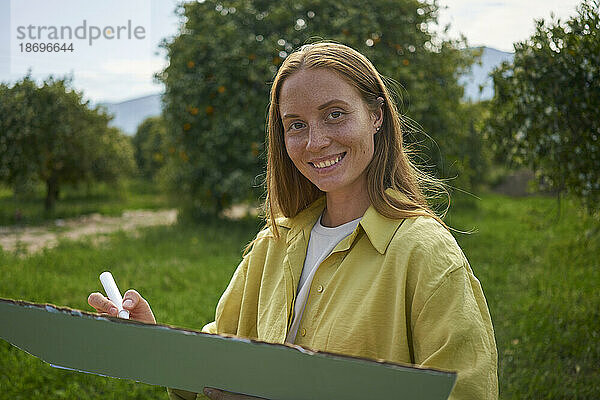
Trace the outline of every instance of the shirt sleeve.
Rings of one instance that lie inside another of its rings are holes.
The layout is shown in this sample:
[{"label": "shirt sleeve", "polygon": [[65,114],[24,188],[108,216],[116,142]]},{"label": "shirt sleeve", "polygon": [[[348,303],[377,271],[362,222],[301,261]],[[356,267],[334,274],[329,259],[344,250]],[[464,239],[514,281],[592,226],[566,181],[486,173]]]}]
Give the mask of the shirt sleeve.
[{"label": "shirt sleeve", "polygon": [[469,399],[498,399],[497,366],[497,352],[491,320],[486,302],[479,282],[465,260],[465,265],[447,273],[425,302],[421,310],[413,321],[413,345],[415,362],[420,365],[458,372],[456,384],[450,396],[450,400]]}]

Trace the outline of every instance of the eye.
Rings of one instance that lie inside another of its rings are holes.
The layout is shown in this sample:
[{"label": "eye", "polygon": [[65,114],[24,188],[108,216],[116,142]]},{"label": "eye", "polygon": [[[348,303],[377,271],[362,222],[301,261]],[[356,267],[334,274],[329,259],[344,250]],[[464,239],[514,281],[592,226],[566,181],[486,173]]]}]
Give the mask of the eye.
[{"label": "eye", "polygon": [[297,121],[292,123],[291,123],[288,129],[288,131],[300,130],[301,129],[304,127],[304,123],[302,122]]},{"label": "eye", "polygon": [[336,110],[331,112],[330,112],[328,116],[328,119],[338,119],[344,114],[342,111]]}]

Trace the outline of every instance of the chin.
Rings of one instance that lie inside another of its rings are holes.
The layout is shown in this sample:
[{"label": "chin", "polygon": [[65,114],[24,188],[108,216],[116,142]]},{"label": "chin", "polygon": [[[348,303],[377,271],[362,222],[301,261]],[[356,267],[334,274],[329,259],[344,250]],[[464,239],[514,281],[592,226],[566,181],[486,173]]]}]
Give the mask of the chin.
[{"label": "chin", "polygon": [[316,187],[321,191],[326,193],[331,192],[333,192],[340,189],[340,186],[336,185],[328,184],[315,184]]}]

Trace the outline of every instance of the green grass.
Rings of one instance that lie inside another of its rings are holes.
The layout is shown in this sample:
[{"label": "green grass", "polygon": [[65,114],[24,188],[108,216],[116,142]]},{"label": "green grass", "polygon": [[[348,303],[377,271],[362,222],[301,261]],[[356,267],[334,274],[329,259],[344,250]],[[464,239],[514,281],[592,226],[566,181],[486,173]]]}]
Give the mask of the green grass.
[{"label": "green grass", "polygon": [[73,217],[85,214],[99,213],[103,215],[116,216],[129,209],[156,209],[172,207],[172,200],[154,184],[140,179],[128,179],[116,184],[96,183],[90,186],[82,185],[77,186],[65,185],[61,187],[61,196],[52,212],[44,211],[45,188],[42,184],[32,188],[30,193],[16,196],[13,191],[0,185],[0,225],[12,225],[17,224],[26,225],[39,224],[49,220]]},{"label": "green grass", "polygon": [[[113,272],[122,291],[133,286],[149,301],[159,322],[198,329],[213,318],[216,304],[240,259],[242,247],[252,238],[259,226],[256,221],[213,223],[195,227],[185,226],[158,227],[144,230],[140,237],[122,232],[111,235],[112,240],[97,248],[89,241],[73,242],[62,242],[57,248],[24,258],[0,252],[0,297],[52,303],[92,311],[87,304],[87,295],[93,291],[101,291],[98,275],[108,269]],[[81,398],[150,399],[166,399],[166,393],[164,388],[127,381],[57,369],[0,340],[0,399],[77,399]]]},{"label": "green grass", "polygon": [[[501,399],[596,399],[600,390],[600,314],[600,298],[596,289],[600,280],[600,237],[598,220],[580,213],[572,203],[563,203],[561,217],[557,220],[556,200],[549,198],[514,199],[495,195],[484,195],[481,201],[458,202],[445,221],[458,230],[478,230],[470,235],[455,234],[484,288],[494,323],[498,348]],[[100,289],[98,274],[107,268],[114,272],[122,290],[133,286],[149,300],[159,322],[199,329],[213,318],[216,303],[241,258],[241,250],[260,227],[256,220],[167,227],[146,228],[139,236],[117,232],[99,247],[92,246],[90,240],[81,242],[62,242],[57,248],[24,258],[0,252],[0,296],[69,306],[89,310],[85,300],[89,293]],[[166,399],[165,388],[55,369],[0,340],[0,399],[94,398],[145,399]]]},{"label": "green grass", "polygon": [[600,393],[600,299],[598,291],[600,280],[600,225],[598,219],[594,219],[581,212],[573,202],[562,202],[560,212],[555,199],[538,197],[518,199],[487,194],[474,208],[458,207],[447,220],[454,228],[464,230],[477,229],[477,233],[469,235],[455,235],[483,286],[494,324],[499,355],[499,378],[502,399],[597,399]]}]

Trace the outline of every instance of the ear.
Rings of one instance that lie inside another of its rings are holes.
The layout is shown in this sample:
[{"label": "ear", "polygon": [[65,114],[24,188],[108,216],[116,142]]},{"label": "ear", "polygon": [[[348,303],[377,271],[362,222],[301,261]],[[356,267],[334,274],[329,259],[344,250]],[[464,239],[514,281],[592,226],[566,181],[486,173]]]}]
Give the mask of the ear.
[{"label": "ear", "polygon": [[375,134],[379,131],[382,126],[383,122],[383,117],[384,113],[383,110],[384,100],[381,96],[377,98],[377,99],[379,103],[378,109],[371,113],[371,118],[373,125]]}]

